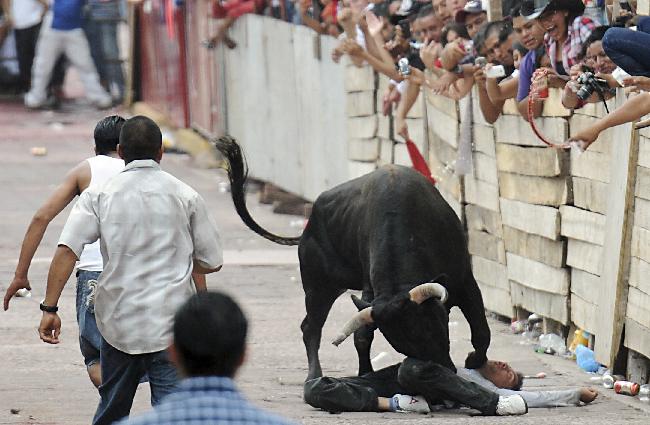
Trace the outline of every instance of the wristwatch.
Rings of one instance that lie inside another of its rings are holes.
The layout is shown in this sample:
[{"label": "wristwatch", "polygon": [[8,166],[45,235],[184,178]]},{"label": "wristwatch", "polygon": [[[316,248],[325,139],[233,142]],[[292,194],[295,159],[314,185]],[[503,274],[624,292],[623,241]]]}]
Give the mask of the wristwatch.
[{"label": "wristwatch", "polygon": [[44,304],[44,300],[40,303],[40,307],[39,305],[41,311],[49,313],[57,313],[58,311],[58,306],[49,306]]}]

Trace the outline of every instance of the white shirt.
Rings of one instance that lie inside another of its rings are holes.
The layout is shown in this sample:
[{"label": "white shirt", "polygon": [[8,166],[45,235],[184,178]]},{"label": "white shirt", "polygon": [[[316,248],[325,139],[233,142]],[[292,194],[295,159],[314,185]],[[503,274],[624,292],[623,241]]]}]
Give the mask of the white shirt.
[{"label": "white shirt", "polygon": [[41,22],[41,17],[43,14],[43,6],[38,0],[12,0],[12,17],[15,29],[23,29],[31,27]]},{"label": "white shirt", "polygon": [[[124,162],[122,159],[105,155],[97,155],[86,160],[89,164],[91,175],[91,179],[86,190],[96,188],[106,183],[109,179],[118,174],[124,169]],[[82,270],[100,272],[103,270],[103,261],[101,253],[99,240],[85,246],[80,256],[77,264],[77,268]]]},{"label": "white shirt", "polygon": [[86,243],[92,242],[99,238],[105,268],[99,278],[95,302],[95,314],[98,327],[104,339],[115,348],[129,354],[140,354],[161,351],[170,344],[173,316],[180,305],[196,291],[190,279],[194,260],[207,269],[222,266],[222,250],[218,230],[208,212],[203,198],[186,184],[160,169],[154,160],[136,160],[128,164],[122,172],[100,187],[84,190],[73,209],[63,230],[59,243],[68,247],[78,256]]},{"label": "white shirt", "polygon": [[501,396],[520,395],[526,402],[529,408],[558,407],[572,406],[579,405],[580,401],[580,389],[557,390],[547,391],[518,391],[500,388],[495,385],[490,381],[482,376],[479,371],[474,369],[458,368],[457,375],[467,380],[475,383],[486,389],[494,392]]}]

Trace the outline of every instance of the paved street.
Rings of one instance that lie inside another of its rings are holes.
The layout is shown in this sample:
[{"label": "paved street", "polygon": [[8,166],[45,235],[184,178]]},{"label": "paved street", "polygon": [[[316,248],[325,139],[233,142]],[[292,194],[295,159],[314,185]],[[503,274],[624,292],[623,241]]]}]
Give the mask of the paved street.
[{"label": "paved street", "polygon": [[[440,412],[426,416],[411,414],[346,413],[334,415],[313,409],[302,402],[302,382],[306,374],[306,361],[299,325],[305,313],[295,248],[280,247],[262,239],[244,227],[234,212],[228,193],[220,190],[218,185],[226,179],[221,171],[199,169],[187,155],[169,154],[163,158],[163,168],[187,182],[205,197],[223,234],[225,247],[225,265],[222,271],[208,277],[209,289],[229,292],[243,305],[251,324],[248,362],[236,381],[244,393],[258,405],[307,424],[379,424],[405,423],[416,424],[443,421],[449,424],[567,424],[574,423],[589,424],[648,423],[649,406],[606,389],[590,406],[552,409],[533,409],[527,416],[506,418],[469,417],[474,411],[467,409]],[[67,216],[67,210],[51,224],[31,269],[33,297],[13,300],[9,312],[0,312],[0,423],[59,424],[89,424],[99,397],[87,377],[78,346],[74,306],[74,281],[67,284],[60,304],[63,326],[60,345],[46,345],[38,339],[36,329],[41,315],[37,305],[44,295],[46,273],[61,229]],[[96,121],[108,113],[89,111],[78,105],[67,106],[68,113],[26,112],[20,104],[5,103],[0,106],[0,267],[0,290],[3,294],[13,274],[23,234],[34,211],[72,166],[92,154],[92,130]],[[546,371],[547,379],[526,381],[525,389],[555,389],[589,385],[589,376],[568,360],[536,353],[501,322],[491,320],[493,335],[490,357],[510,362],[527,375]],[[321,358],[325,374],[337,375],[355,374],[356,356],[351,339],[337,348],[328,343],[355,308],[345,295],[337,301],[324,330]],[[253,216],[275,233],[293,235],[300,231],[296,217],[273,215],[269,206],[257,204],[255,195],[251,193],[250,202]],[[468,325],[456,310],[450,322],[454,358],[460,365],[470,348]],[[382,352],[388,353],[384,366],[401,358],[377,335],[373,348],[373,357]],[[145,383],[140,388],[133,410],[139,412],[148,409],[148,391]],[[30,152],[31,147],[47,147],[47,156],[33,156]]]}]

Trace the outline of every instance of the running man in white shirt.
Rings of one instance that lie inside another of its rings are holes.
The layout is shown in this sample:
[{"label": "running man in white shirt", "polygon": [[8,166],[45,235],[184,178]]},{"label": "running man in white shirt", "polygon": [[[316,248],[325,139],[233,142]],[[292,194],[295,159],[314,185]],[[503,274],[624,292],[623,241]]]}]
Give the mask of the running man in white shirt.
[{"label": "running man in white shirt", "polygon": [[206,274],[218,271],[222,264],[222,252],[219,234],[202,197],[190,187],[162,170],[159,165],[163,152],[161,131],[154,122],[142,115],[128,119],[121,130],[118,152],[126,165],[123,171],[99,188],[86,189],[74,207],[63,230],[49,272],[45,299],[41,304],[43,315],[39,328],[39,336],[45,343],[59,344],[61,321],[57,313],[60,295],[84,246],[100,238],[100,247],[105,267],[98,281],[95,297],[95,313],[98,328],[102,336],[100,351],[102,382],[99,391],[101,399],[92,424],[110,424],[128,415],[140,380],[146,374],[150,382],[152,403],[157,404],[166,395],[174,390],[178,381],[175,369],[168,359],[166,350],[171,340],[171,331],[174,313],[195,291],[191,278],[192,272]]},{"label": "running man in white shirt", "polygon": [[[95,156],[82,161],[69,171],[64,180],[37,211],[33,217],[23,240],[18,263],[13,280],[5,293],[4,302],[4,310],[8,310],[10,299],[20,290],[31,290],[28,274],[31,263],[50,222],[79,195],[88,188],[99,186],[124,169],[124,161],[118,157],[117,152],[120,131],[125,119],[114,114],[98,122],[94,130]],[[76,305],[80,347],[89,376],[94,385],[98,388],[101,382],[99,349],[101,338],[95,322],[92,298],[93,288],[103,268],[103,264],[99,248],[99,243],[95,242],[84,247],[77,268],[77,293]]]}]

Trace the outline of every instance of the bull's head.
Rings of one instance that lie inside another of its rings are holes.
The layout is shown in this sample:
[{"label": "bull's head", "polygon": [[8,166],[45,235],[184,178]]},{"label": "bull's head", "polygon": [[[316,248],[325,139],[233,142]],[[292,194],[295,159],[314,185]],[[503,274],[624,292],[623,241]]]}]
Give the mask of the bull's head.
[{"label": "bull's head", "polygon": [[453,368],[449,355],[448,314],[444,304],[447,298],[447,290],[438,283],[430,282],[418,286],[405,293],[398,294],[387,302],[377,303],[372,306],[361,309],[344,327],[342,331],[332,343],[337,346],[350,335],[362,326],[374,323],[380,330],[394,349],[405,355],[423,360],[432,360],[449,367]]}]

